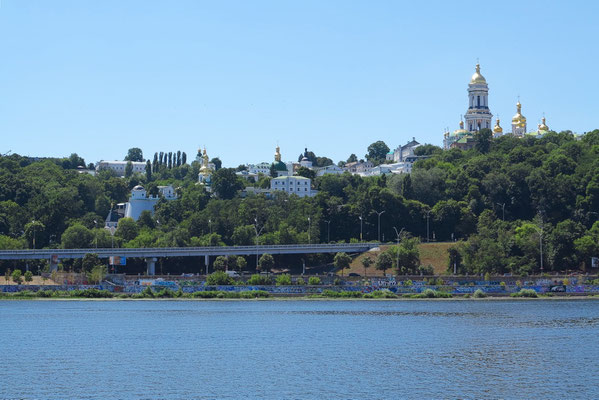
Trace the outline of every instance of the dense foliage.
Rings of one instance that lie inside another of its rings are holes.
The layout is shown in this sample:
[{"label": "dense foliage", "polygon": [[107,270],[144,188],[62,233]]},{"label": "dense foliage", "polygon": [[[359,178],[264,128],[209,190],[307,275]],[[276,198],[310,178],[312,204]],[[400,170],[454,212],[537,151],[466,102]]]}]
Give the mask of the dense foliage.
[{"label": "dense foliage", "polygon": [[[445,152],[427,144],[421,152],[431,157],[415,164],[411,174],[365,178],[349,174],[317,176],[313,183],[319,193],[313,198],[300,198],[280,192],[269,198],[262,195],[240,196],[240,189],[247,185],[228,168],[220,168],[213,177],[214,196],[197,183],[199,163],[186,164],[182,157],[171,163],[152,163],[151,173],[133,174],[127,178],[118,177],[107,170],[93,176],[78,169],[86,163],[75,154],[68,158],[37,160],[16,155],[0,157],[0,249],[52,247],[56,248],[200,246],[309,243],[358,240],[362,231],[364,240],[378,240],[378,212],[383,211],[380,227],[382,241],[394,241],[402,227],[405,236],[399,249],[392,248],[381,260],[373,259],[371,264],[382,270],[399,267],[399,272],[412,273],[418,269],[418,255],[411,237],[419,237],[421,241],[460,241],[450,253],[449,268],[460,273],[531,273],[540,271],[540,241],[543,246],[544,271],[575,269],[589,265],[590,257],[598,254],[599,224],[594,223],[599,215],[599,133],[597,129],[578,138],[568,132],[550,133],[540,139],[503,137],[469,151],[454,149]],[[103,228],[104,220],[113,204],[127,201],[131,189],[140,183],[153,195],[159,185],[172,184],[180,197],[173,201],[160,200],[153,215],[146,211],[139,220],[122,219],[113,237]],[[276,257],[276,264],[296,268],[302,264],[298,257]],[[172,271],[198,270],[184,260],[170,260]],[[369,150],[369,157],[380,161],[384,148],[378,141]],[[225,260],[230,269],[245,261],[252,269],[257,266],[253,257],[241,260]],[[332,256],[310,256],[309,262],[332,261]],[[267,257],[260,266],[265,270],[273,269],[273,262]],[[136,160],[143,156],[139,148],[128,157]],[[340,270],[347,267],[346,259],[338,259]],[[81,262],[73,262],[74,269],[83,269]],[[0,268],[7,269],[13,264],[4,262]],[[263,185],[267,187],[269,177],[262,177]]]}]

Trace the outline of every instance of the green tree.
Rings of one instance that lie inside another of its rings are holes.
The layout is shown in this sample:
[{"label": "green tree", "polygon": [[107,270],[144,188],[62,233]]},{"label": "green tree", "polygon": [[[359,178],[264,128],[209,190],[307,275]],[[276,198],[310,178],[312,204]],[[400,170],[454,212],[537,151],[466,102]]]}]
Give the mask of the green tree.
[{"label": "green tree", "polygon": [[20,285],[22,282],[22,274],[21,270],[17,269],[16,269],[12,272],[11,277],[12,279],[15,284]]},{"label": "green tree", "polygon": [[30,283],[32,281],[33,275],[31,271],[26,271],[24,274],[24,279],[26,283]]},{"label": "green tree", "polygon": [[344,270],[350,267],[351,260],[350,256],[343,252],[337,252],[334,258],[334,265],[336,268],[341,270],[343,277],[344,271]]},{"label": "green tree", "polygon": [[217,171],[221,169],[222,167],[222,161],[217,157],[210,159],[210,162],[214,164],[215,167],[215,171]]},{"label": "green tree", "polygon": [[273,256],[269,254],[263,254],[259,259],[258,265],[258,269],[261,271],[270,271],[275,266],[275,262]]},{"label": "green tree", "polygon": [[236,261],[236,265],[239,272],[242,272],[247,266],[247,262],[245,258],[241,256],[238,256]]},{"label": "green tree", "polygon": [[132,176],[133,172],[133,165],[131,161],[128,161],[125,167],[125,175],[124,173],[125,178],[128,178]]},{"label": "green tree", "polygon": [[9,268],[5,270],[5,281],[7,285],[11,277],[11,271]]},{"label": "green tree", "polygon": [[146,174],[146,178],[147,182],[150,182],[152,178],[152,165],[150,161],[151,160],[147,160],[145,170]]},{"label": "green tree", "polygon": [[107,270],[106,266],[102,265],[95,265],[88,273],[87,275],[88,281],[92,282],[90,283],[98,284],[102,282],[107,274]]},{"label": "green tree", "polygon": [[94,236],[92,231],[79,223],[75,223],[67,228],[64,232],[61,239],[62,247],[66,249],[83,248],[88,248],[92,247],[92,243],[94,239]]},{"label": "green tree", "polygon": [[386,159],[386,156],[390,149],[384,142],[379,140],[369,145],[367,150],[368,152],[366,155],[367,160],[372,162],[376,165],[383,163]]},{"label": "green tree", "polygon": [[381,253],[380,253],[376,260],[375,264],[375,268],[378,270],[382,270],[385,275],[386,271],[386,270],[392,268],[393,264],[393,260],[391,256],[388,252],[383,252]]},{"label": "green tree", "polygon": [[130,148],[124,160],[125,161],[142,162],[144,161],[142,149],[136,147],[134,148]]},{"label": "green tree", "polygon": [[81,262],[82,273],[83,272],[90,272],[95,266],[100,265],[101,265],[101,262],[97,254],[92,253],[89,253],[85,254]]},{"label": "green tree", "polygon": [[217,271],[225,271],[225,270],[227,266],[227,258],[224,256],[218,256],[215,260],[213,264],[214,269]]},{"label": "green tree", "polygon": [[[32,246],[32,248],[41,248],[39,239],[44,235],[45,226],[42,222],[35,220],[30,222],[25,225],[25,235]],[[37,245],[36,243],[37,240]]]},{"label": "green tree", "polygon": [[314,170],[308,168],[301,166],[303,167],[298,168],[297,173],[298,176],[300,176],[314,180],[316,176],[316,174]]},{"label": "green tree", "polygon": [[366,278],[366,273],[368,268],[372,265],[373,261],[370,256],[366,256],[362,258],[361,263],[364,269],[364,275]]},{"label": "green tree", "polygon": [[475,148],[482,153],[488,153],[490,149],[493,136],[493,132],[487,128],[483,128],[475,134],[475,139],[476,141]]},{"label": "green tree", "polygon": [[135,221],[132,218],[127,217],[119,219],[116,231],[115,232],[115,236],[119,237],[126,241],[132,240],[138,235],[139,231],[138,227]]},{"label": "green tree", "polygon": [[215,172],[212,176],[212,189],[215,194],[221,199],[232,199],[236,194],[239,190],[243,189],[244,185],[236,175],[234,169],[226,168],[221,168]]},{"label": "green tree", "polygon": [[356,155],[352,153],[348,158],[346,162],[347,163],[357,162],[358,160],[358,159]]}]

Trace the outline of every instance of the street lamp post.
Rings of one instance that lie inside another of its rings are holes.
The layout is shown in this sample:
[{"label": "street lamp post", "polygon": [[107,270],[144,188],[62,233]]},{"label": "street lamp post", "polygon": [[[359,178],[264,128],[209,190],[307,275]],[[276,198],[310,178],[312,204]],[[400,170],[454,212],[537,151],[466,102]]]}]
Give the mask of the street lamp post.
[{"label": "street lamp post", "polygon": [[95,247],[97,250],[98,246],[97,229],[97,220],[94,220],[94,224],[95,230],[94,229],[95,243]]},{"label": "street lamp post", "polygon": [[426,215],[427,221],[427,243],[430,242],[429,235],[429,218],[431,210],[428,210]]},{"label": "street lamp post", "polygon": [[308,232],[308,236],[309,244],[311,244],[311,219],[312,218],[308,217],[307,218],[309,225]]},{"label": "street lamp post", "polygon": [[360,242],[364,241],[363,240],[363,219],[362,215],[359,216],[360,224]]},{"label": "street lamp post", "polygon": [[542,241],[543,233],[543,227],[542,224],[540,228],[535,226],[534,227],[537,231],[539,235],[540,259],[540,267],[541,275],[543,272],[543,245]]},{"label": "street lamp post", "polygon": [[212,230],[211,219],[208,220],[209,224],[209,230],[210,234],[212,234]]},{"label": "street lamp post", "polygon": [[399,246],[400,242],[401,234],[405,228],[406,227],[402,227],[400,231],[398,232],[396,227],[395,226],[393,227],[397,236],[397,258],[396,265],[399,272]]},{"label": "street lamp post", "polygon": [[323,222],[327,223],[327,243],[330,243],[330,223],[331,221],[329,220]]},{"label": "street lamp post", "polygon": [[498,205],[502,207],[502,221],[506,220],[505,219],[505,202],[503,203],[495,203]]},{"label": "street lamp post", "polygon": [[254,225],[256,236],[256,268],[258,268],[259,256],[258,250],[259,240],[259,236],[262,231],[264,227],[263,225],[260,229],[259,231],[257,227],[258,226],[258,222],[257,217],[253,220],[255,220],[255,225]]},{"label": "street lamp post", "polygon": [[375,213],[377,213],[378,217],[378,241],[380,244],[381,240],[380,225],[380,218],[383,213],[385,213],[385,210],[378,212],[375,209]]}]

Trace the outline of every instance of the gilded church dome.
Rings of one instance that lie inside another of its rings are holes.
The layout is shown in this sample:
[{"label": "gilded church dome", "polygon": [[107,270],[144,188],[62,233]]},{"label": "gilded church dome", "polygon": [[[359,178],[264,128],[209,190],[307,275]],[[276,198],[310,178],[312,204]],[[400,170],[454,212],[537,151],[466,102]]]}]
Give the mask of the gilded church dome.
[{"label": "gilded church dome", "polygon": [[480,72],[480,64],[477,63],[476,66],[476,70],[474,74],[472,76],[470,83],[473,84],[486,84],[486,79],[482,75]]},{"label": "gilded church dome", "polygon": [[541,131],[548,131],[550,130],[548,126],[546,124],[546,120],[544,116],[542,119],[542,123],[538,125],[538,130]]},{"label": "gilded church dome", "polygon": [[522,115],[521,110],[521,104],[518,100],[517,107],[517,112],[512,119],[512,124],[517,125],[522,125],[526,124],[526,118]]},{"label": "gilded church dome", "polygon": [[496,120],[496,123],[493,129],[493,132],[496,133],[503,133],[503,129],[500,125],[500,120],[498,117]]}]

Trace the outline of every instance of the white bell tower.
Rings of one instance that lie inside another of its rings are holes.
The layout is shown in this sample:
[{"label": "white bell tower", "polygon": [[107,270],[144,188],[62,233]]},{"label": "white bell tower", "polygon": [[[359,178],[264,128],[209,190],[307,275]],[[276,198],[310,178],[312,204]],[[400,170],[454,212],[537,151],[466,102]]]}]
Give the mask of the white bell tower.
[{"label": "white bell tower", "polygon": [[480,66],[477,62],[475,72],[472,76],[471,80],[468,86],[468,90],[469,106],[465,116],[466,125],[465,127],[468,131],[473,132],[486,128],[489,129],[493,129],[491,124],[493,115],[490,113],[488,102],[488,86],[486,80],[480,72]]}]

